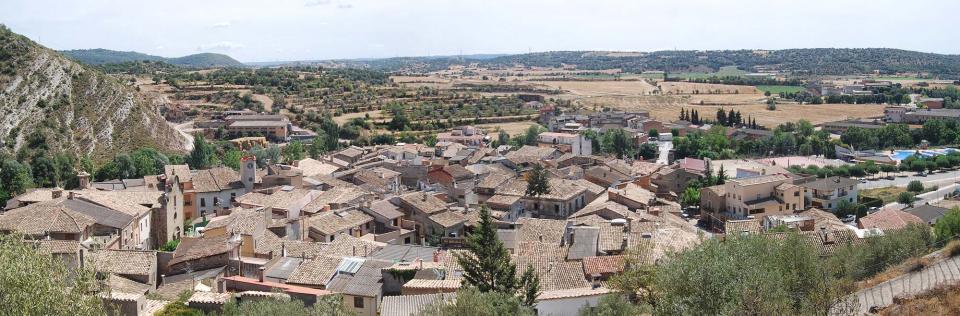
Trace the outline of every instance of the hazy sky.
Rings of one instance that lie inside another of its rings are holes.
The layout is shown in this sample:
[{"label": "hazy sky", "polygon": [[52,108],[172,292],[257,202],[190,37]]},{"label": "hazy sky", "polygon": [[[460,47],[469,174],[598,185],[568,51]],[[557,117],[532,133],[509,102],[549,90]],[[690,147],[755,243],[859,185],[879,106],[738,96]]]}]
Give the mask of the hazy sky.
[{"label": "hazy sky", "polygon": [[0,23],[53,49],[101,48],[136,51],[170,57],[203,52],[224,52],[243,62],[264,61],[438,55],[566,50],[617,50],[646,51],[670,49],[708,49],[838,47],[885,47],[953,54],[960,53],[957,32],[960,28],[960,0],[878,0],[866,1],[820,0],[700,0],[614,1],[600,0],[538,1],[516,0],[286,0],[260,1],[236,0],[152,1],[66,0],[0,0]]}]

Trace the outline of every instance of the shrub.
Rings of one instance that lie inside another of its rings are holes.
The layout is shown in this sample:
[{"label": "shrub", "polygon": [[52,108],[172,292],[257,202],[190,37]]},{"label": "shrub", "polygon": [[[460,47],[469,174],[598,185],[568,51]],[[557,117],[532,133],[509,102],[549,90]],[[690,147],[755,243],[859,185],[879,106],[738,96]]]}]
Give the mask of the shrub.
[{"label": "shrub", "polygon": [[913,193],[907,192],[901,192],[898,196],[897,201],[898,203],[905,204],[910,204],[914,202],[916,198],[915,197]]},{"label": "shrub", "polygon": [[944,249],[943,253],[949,257],[954,257],[958,255],[960,255],[960,241],[956,240],[951,240],[953,241],[948,242]]},{"label": "shrub", "polygon": [[924,189],[924,185],[919,181],[915,180],[908,183],[907,189],[908,191],[918,193],[923,191]]},{"label": "shrub", "polygon": [[946,214],[942,218],[938,220],[934,226],[934,230],[938,240],[941,241],[945,241],[953,238],[957,238],[960,233],[960,208],[953,208]]}]

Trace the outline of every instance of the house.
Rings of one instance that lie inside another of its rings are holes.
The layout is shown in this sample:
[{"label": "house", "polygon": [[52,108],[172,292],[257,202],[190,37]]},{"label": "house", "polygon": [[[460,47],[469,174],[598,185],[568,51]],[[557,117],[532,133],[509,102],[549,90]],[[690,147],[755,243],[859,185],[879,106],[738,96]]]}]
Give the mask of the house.
[{"label": "house", "polygon": [[951,210],[946,208],[933,205],[927,204],[904,209],[904,211],[920,218],[925,222],[930,225],[934,225],[938,220],[947,214]]},{"label": "house", "polygon": [[525,168],[529,167],[544,160],[553,160],[558,158],[563,154],[558,150],[551,147],[543,147],[529,146],[525,145],[519,149],[506,154],[505,159],[501,162],[512,169]]},{"label": "house", "polygon": [[304,237],[309,237],[310,241],[333,242],[334,238],[342,233],[356,237],[360,237],[365,235],[374,230],[373,222],[374,218],[359,210],[353,209],[348,210],[323,212],[319,214],[306,218],[304,226],[307,231]]},{"label": "house", "polygon": [[393,264],[386,261],[357,258],[345,258],[337,268],[336,273],[327,285],[329,291],[342,294],[344,306],[361,316],[376,316],[379,310],[379,304],[383,294],[383,285],[381,269],[388,267]]},{"label": "house", "polygon": [[288,119],[282,115],[258,115],[234,115],[228,116],[224,119],[226,126],[226,131],[232,135],[240,136],[253,135],[260,135],[279,140],[285,140],[288,136],[291,125]]},{"label": "house", "polygon": [[404,214],[398,206],[387,200],[382,200],[378,201],[361,203],[360,209],[374,218],[374,229],[373,231],[376,235],[376,240],[393,244],[401,243],[404,244],[409,244],[415,241],[415,232],[412,231],[415,227],[414,223],[404,218]]},{"label": "house", "polygon": [[600,195],[605,189],[585,180],[571,180],[552,178],[548,179],[550,191],[538,196],[531,196],[526,194],[527,181],[521,178],[513,178],[504,182],[495,191],[496,195],[519,197],[523,204],[523,216],[534,216],[550,218],[565,218],[579,210]]},{"label": "house", "polygon": [[799,185],[804,189],[805,199],[804,208],[809,207],[813,207],[827,210],[836,211],[841,201],[846,201],[850,203],[856,203],[858,200],[858,181],[854,179],[836,176],[804,183]]},{"label": "house", "polygon": [[436,303],[442,301],[451,301],[455,299],[457,293],[439,293],[435,294],[402,295],[394,296],[384,296],[381,305],[380,316],[410,316],[419,315],[422,311]]},{"label": "house", "polygon": [[476,184],[477,176],[471,171],[460,165],[455,164],[451,165],[435,165],[431,166],[427,174],[427,178],[430,183],[436,183],[441,185],[448,194],[448,196],[459,199],[463,199],[468,193],[472,193]]},{"label": "house", "polygon": [[110,273],[140,283],[150,285],[155,288],[157,284],[158,266],[157,255],[157,251],[117,250],[102,249],[95,251],[89,251],[86,259],[95,272],[102,273]]},{"label": "house", "polygon": [[899,210],[887,208],[870,214],[857,220],[859,229],[877,229],[883,231],[902,229],[911,224],[915,224],[928,225],[925,221],[919,217],[913,214]]},{"label": "house", "polygon": [[197,216],[204,216],[224,208],[229,208],[232,202],[235,198],[248,192],[252,189],[252,182],[249,189],[241,179],[239,174],[234,170],[227,167],[217,167],[204,170],[200,170],[192,176],[193,187],[195,194],[195,200],[193,203],[197,211]]},{"label": "house", "polygon": [[[186,237],[182,238],[172,257],[167,264],[167,275],[171,275],[204,270],[227,266],[230,258],[237,258],[238,253],[241,243],[238,241],[231,240],[230,236],[207,237]],[[252,243],[247,242],[246,247],[253,247]]]},{"label": "house", "polygon": [[805,197],[803,188],[793,184],[793,178],[786,174],[772,174],[767,175],[727,180],[725,184],[701,189],[701,212],[710,222],[715,227],[722,226],[724,221],[750,219],[755,218],[761,220],[766,216],[791,214],[796,211],[804,209]]},{"label": "house", "polygon": [[437,134],[437,142],[448,142],[461,144],[466,146],[477,147],[481,147],[485,145],[485,135],[483,135],[482,131],[472,126],[465,126],[461,127],[458,127],[449,132],[442,132]]},{"label": "house", "polygon": [[287,279],[285,283],[319,289],[325,289],[327,285],[331,280],[337,271],[337,269],[343,259],[339,257],[323,256],[317,257],[305,260],[294,269]]},{"label": "house", "polygon": [[603,297],[613,292],[610,288],[602,287],[584,287],[568,289],[542,291],[537,297],[536,311],[539,316],[572,316],[577,315],[582,307],[587,305],[592,306],[597,306]]},{"label": "house", "polygon": [[672,193],[678,193],[685,189],[690,181],[700,179],[706,175],[707,161],[690,158],[685,158],[668,167],[660,169],[651,175],[650,180],[651,186],[651,190],[660,195],[666,195]]},{"label": "house", "polygon": [[931,109],[940,109],[944,108],[944,98],[921,98],[918,100],[918,104],[923,106],[924,108]]},{"label": "house", "polygon": [[538,146],[543,147],[554,147],[564,153],[570,153],[578,156],[582,155],[587,156],[592,155],[592,143],[590,140],[579,134],[562,133],[554,132],[545,132],[538,135]]}]

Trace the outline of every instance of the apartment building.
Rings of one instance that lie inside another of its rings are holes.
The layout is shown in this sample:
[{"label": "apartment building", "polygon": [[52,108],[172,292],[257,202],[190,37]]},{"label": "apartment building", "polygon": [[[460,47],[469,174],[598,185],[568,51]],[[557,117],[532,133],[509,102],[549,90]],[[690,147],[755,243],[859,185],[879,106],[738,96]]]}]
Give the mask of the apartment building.
[{"label": "apartment building", "polygon": [[832,177],[801,184],[805,192],[805,206],[835,211],[842,200],[853,203],[857,202],[858,198],[858,181],[854,179],[842,177]]}]

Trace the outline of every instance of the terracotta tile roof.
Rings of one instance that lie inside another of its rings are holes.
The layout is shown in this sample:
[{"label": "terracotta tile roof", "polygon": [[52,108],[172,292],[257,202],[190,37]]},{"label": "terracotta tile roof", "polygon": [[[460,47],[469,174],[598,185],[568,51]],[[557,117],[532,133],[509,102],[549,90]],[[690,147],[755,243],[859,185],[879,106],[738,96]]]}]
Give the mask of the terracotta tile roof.
[{"label": "terracotta tile roof", "polygon": [[824,227],[830,230],[849,230],[849,227],[840,220],[832,213],[815,208],[812,208],[805,211],[799,212],[798,215],[808,216],[813,217],[815,225],[817,229]]},{"label": "terracotta tile roof", "polygon": [[[603,188],[584,180],[570,180],[554,178],[549,178],[549,184],[550,192],[539,196],[540,199],[562,201],[566,201],[574,198],[579,194],[586,192],[589,187],[592,190],[599,188],[598,192],[602,192]],[[527,181],[521,178],[512,178],[496,188],[495,194],[517,196],[526,196]]]},{"label": "terracotta tile roof", "polygon": [[193,178],[193,185],[196,192],[218,192],[226,190],[243,188],[239,173],[230,168],[224,167],[218,167],[210,169],[198,171]]},{"label": "terracotta tile roof", "polygon": [[477,176],[473,172],[467,169],[460,165],[455,164],[453,165],[448,165],[443,167],[443,171],[449,174],[455,180],[462,180],[471,179]]},{"label": "terracotta tile roof", "polygon": [[689,158],[685,158],[679,162],[679,167],[683,169],[691,170],[695,171],[704,172],[706,169],[706,163],[704,160]]},{"label": "terracotta tile roof", "polygon": [[297,284],[313,286],[326,286],[328,282],[332,279],[342,258],[335,257],[320,256],[312,259],[306,260],[289,275],[286,282],[292,284]]},{"label": "terracotta tile roof", "polygon": [[155,273],[157,264],[157,251],[112,250],[104,250],[92,251],[86,257],[93,266],[95,271],[114,273],[122,275],[148,275]]},{"label": "terracotta tile roof", "polygon": [[402,284],[404,289],[433,290],[445,290],[451,292],[455,291],[461,287],[461,280],[438,280],[418,279],[414,279]]},{"label": "terracotta tile roof", "polygon": [[335,211],[325,212],[309,217],[305,221],[308,229],[315,230],[325,235],[330,235],[352,228],[363,225],[364,224],[373,221],[372,217],[358,210],[347,210],[345,211]]},{"label": "terracotta tile roof", "polygon": [[664,166],[662,164],[645,162],[643,161],[634,161],[631,167],[632,171],[634,175],[643,176],[649,175],[654,173],[658,170]]},{"label": "terracotta tile roof", "polygon": [[623,226],[617,226],[607,222],[602,224],[592,225],[600,228],[598,246],[598,250],[603,252],[620,251],[624,250],[623,247],[623,240],[626,234]]},{"label": "terracotta tile roof", "polygon": [[140,283],[115,274],[110,274],[107,280],[109,287],[110,291],[114,292],[138,294],[145,294],[152,289],[151,285]]},{"label": "terracotta tile roof", "polygon": [[544,266],[534,267],[540,279],[540,289],[545,292],[549,291],[578,288],[585,288],[591,286],[584,276],[583,271],[583,264],[579,261],[572,261],[570,262],[551,262]]},{"label": "terracotta tile roof", "polygon": [[764,175],[752,177],[727,180],[730,182],[743,186],[747,186],[770,182],[781,181],[786,181],[790,180],[790,176],[783,174],[770,174],[768,175]]},{"label": "terracotta tile roof", "polygon": [[445,228],[453,227],[457,225],[462,224],[467,220],[463,215],[453,211],[445,211],[447,212],[442,212],[431,215],[429,219],[435,223]]},{"label": "terracotta tile roof", "polygon": [[221,305],[224,304],[234,296],[230,293],[220,293],[210,292],[194,291],[190,298],[187,301],[187,305],[196,304],[217,304]]},{"label": "terracotta tile roof", "polygon": [[827,191],[834,190],[845,187],[854,186],[859,184],[858,180],[850,178],[842,177],[833,177],[821,179],[814,181],[801,184],[805,188],[823,191]]},{"label": "terracotta tile roof", "polygon": [[175,176],[178,177],[180,182],[188,182],[192,181],[192,174],[190,170],[188,165],[164,165],[164,174],[167,179],[171,179]]},{"label": "terracotta tile roof", "polygon": [[337,186],[321,193],[313,200],[303,207],[303,211],[309,213],[315,213],[321,211],[326,205],[343,205],[353,203],[369,195],[369,192],[351,184],[350,186]]},{"label": "terracotta tile roof", "polygon": [[926,224],[923,220],[915,215],[903,211],[892,209],[884,209],[868,215],[862,218],[858,219],[859,225],[862,229],[870,229],[877,228],[883,230],[892,230],[901,229],[912,223],[919,224]]},{"label": "terracotta tile roof", "polygon": [[210,221],[206,228],[208,230],[214,228],[224,227],[227,233],[235,233],[256,236],[260,236],[266,229],[266,221],[264,211],[260,211],[253,209],[234,208],[229,215],[225,216],[225,218],[221,217],[216,218]]},{"label": "terracotta tile roof", "polygon": [[226,253],[233,250],[237,245],[236,243],[229,241],[229,236],[225,235],[216,237],[203,237],[199,238],[189,237],[183,237],[180,243],[175,251],[173,256],[169,263],[170,265],[174,265],[178,263]]},{"label": "terracotta tile roof", "polygon": [[328,256],[343,257],[365,257],[377,251],[385,245],[384,243],[366,240],[358,238],[345,234],[339,234],[335,236],[334,241],[328,244],[324,254]]},{"label": "terracotta tile roof", "polygon": [[303,177],[310,177],[318,175],[328,175],[328,176],[332,174],[340,169],[338,166],[310,158],[306,158],[297,162],[297,167],[303,171]]},{"label": "terracotta tile roof", "polygon": [[387,219],[393,219],[402,217],[404,214],[400,211],[398,207],[387,200],[381,200],[374,202],[370,203],[369,210],[371,212]]},{"label": "terracotta tile roof", "polygon": [[548,291],[544,291],[539,294],[537,298],[538,301],[561,299],[579,297],[603,295],[614,292],[610,289],[605,287],[592,288],[594,287],[582,287],[580,288],[576,288]]},{"label": "terracotta tile roof", "polygon": [[625,262],[623,255],[616,255],[614,256],[601,256],[587,257],[582,259],[585,275],[590,276],[609,274],[617,273],[623,271]]},{"label": "terracotta tile roof", "polygon": [[432,214],[447,210],[447,204],[433,195],[425,192],[414,192],[400,196],[400,200],[403,202],[402,204],[412,208],[416,211],[427,214]]},{"label": "terracotta tile roof", "polygon": [[481,180],[476,186],[477,188],[495,190],[505,182],[511,179],[516,177],[516,175],[512,173],[498,172],[491,172],[484,176]]},{"label": "terracotta tile roof", "polygon": [[25,242],[33,243],[38,251],[45,254],[65,254],[76,253],[80,250],[81,246],[79,241],[67,240],[30,240]]},{"label": "terracotta tile roof", "polygon": [[[617,218],[621,218],[625,219],[630,218],[636,218],[636,213],[630,211],[626,206],[616,202],[610,201],[605,202],[591,203],[580,210],[569,216],[569,218],[577,218],[592,215],[597,215],[605,219],[609,220]],[[618,216],[610,216],[615,214]]]},{"label": "terracotta tile roof", "polygon": [[564,220],[541,219],[529,218],[521,218],[517,220],[518,242],[540,242],[558,244],[563,240],[567,224]]},{"label": "terracotta tile roof", "polygon": [[745,232],[755,234],[759,233],[761,230],[761,225],[759,219],[746,219],[748,220],[743,220],[727,221],[725,224],[725,230],[726,234],[740,234]]},{"label": "terracotta tile roof", "polygon": [[64,199],[57,201],[33,204],[23,207],[11,210],[4,213],[0,214],[0,230],[8,230],[30,235],[40,235],[48,233],[64,233],[79,234],[97,222],[89,216],[76,212],[65,206],[61,203]]},{"label": "terracotta tile roof", "polygon": [[281,256],[282,247],[285,245],[288,256],[293,257],[305,256],[307,258],[312,258],[323,254],[328,244],[323,243],[284,239],[278,236],[271,231],[267,230],[259,237],[255,239],[255,253],[263,255],[272,254],[272,257]]},{"label": "terracotta tile roof", "polygon": [[503,208],[509,207],[513,205],[519,201],[521,197],[520,196],[498,195],[493,195],[484,202],[492,207]]}]

